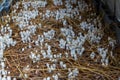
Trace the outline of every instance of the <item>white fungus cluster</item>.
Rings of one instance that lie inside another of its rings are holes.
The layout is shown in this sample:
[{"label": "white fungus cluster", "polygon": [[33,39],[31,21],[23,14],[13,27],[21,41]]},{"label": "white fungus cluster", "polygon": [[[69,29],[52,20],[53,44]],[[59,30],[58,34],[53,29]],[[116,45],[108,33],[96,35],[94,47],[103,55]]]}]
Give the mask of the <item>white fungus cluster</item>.
[{"label": "white fungus cluster", "polygon": [[56,69],[56,64],[49,65],[51,64],[47,63],[46,65],[48,69],[49,74],[50,73]]},{"label": "white fungus cluster", "polygon": [[59,62],[61,63],[59,63],[61,68],[67,69],[65,68],[67,68],[66,64],[62,61]]},{"label": "white fungus cluster", "polygon": [[17,24],[21,31],[22,30],[25,28],[27,28],[25,27],[33,24],[29,22],[29,20],[34,19],[35,19],[38,14],[38,10],[26,11],[22,11],[21,9],[21,12],[16,15],[18,16],[13,16],[12,19],[13,21],[17,23]]},{"label": "white fungus cluster", "polygon": [[23,43],[31,42],[30,35],[30,31],[26,30],[28,31],[24,31],[20,32],[20,33]]},{"label": "white fungus cluster", "polygon": [[[47,3],[47,0],[44,1],[40,0],[38,1],[31,1],[33,2],[30,1],[31,6],[35,9],[41,7],[46,7]],[[28,1],[28,3],[29,3],[29,2]]]},{"label": "white fungus cluster", "polygon": [[31,42],[31,38],[30,40],[31,36],[31,35],[35,35],[36,29],[37,27],[34,25],[27,27],[28,30],[24,31],[22,31],[21,30],[20,35],[22,39],[23,43]]},{"label": "white fungus cluster", "polygon": [[113,49],[114,49],[116,42],[116,40],[115,40],[110,37],[108,37],[109,44],[112,48]]},{"label": "white fungus cluster", "polygon": [[59,6],[64,4],[63,3],[62,0],[53,0],[55,6]]},{"label": "white fungus cluster", "polygon": [[46,44],[47,49],[48,48],[46,52],[47,52],[47,57],[51,59],[53,58],[51,47],[50,45]]},{"label": "white fungus cluster", "polygon": [[0,58],[4,58],[3,57],[4,50],[8,47],[17,45],[16,44],[16,41],[15,41],[11,38],[12,34],[12,30],[8,25],[5,27],[2,26],[0,33]]},{"label": "white fungus cluster", "polygon": [[5,60],[0,60],[0,69],[1,67],[0,72],[0,80],[11,80],[12,79],[11,76],[6,76],[10,74],[11,73],[4,69],[6,67],[5,64]]},{"label": "white fungus cluster", "polygon": [[54,80],[58,80],[59,78],[57,74],[55,74],[52,76]]},{"label": "white fungus cluster", "polygon": [[36,25],[32,25],[28,27],[28,29],[30,32],[30,33],[35,35],[36,30],[37,26]]},{"label": "white fungus cluster", "polygon": [[[46,1],[39,0],[37,1],[26,1],[28,2],[22,1],[23,8],[24,10],[28,10],[31,5],[34,9],[38,9],[40,7],[46,7],[47,3],[47,1],[45,0]],[[17,9],[19,8],[20,2],[16,2],[16,3],[13,7]]]},{"label": "white fungus cluster", "polygon": [[31,53],[29,56],[32,60],[33,62],[34,63],[40,60],[40,54],[36,54],[32,52]]},{"label": "white fungus cluster", "polygon": [[0,36],[0,42],[1,40],[0,44],[1,42],[1,47],[0,45],[1,49],[5,49],[6,47],[15,46],[16,42],[16,41],[13,40],[9,35],[10,34],[5,34],[4,36]]},{"label": "white fungus cluster", "polygon": [[88,40],[89,40],[91,44],[95,43],[99,44],[104,34],[103,32],[101,35],[101,33],[97,27],[94,28],[89,30],[88,33]]},{"label": "white fungus cluster", "polygon": [[38,46],[42,46],[44,41],[44,39],[43,35],[38,35],[38,39],[35,41],[35,45]]},{"label": "white fungus cluster", "polygon": [[46,43],[45,45],[47,48],[46,52],[45,50],[41,50],[41,51],[43,58],[49,58],[51,60],[53,57],[51,49],[51,46]]},{"label": "white fungus cluster", "polygon": [[101,61],[102,65],[107,66],[109,61],[108,60],[107,53],[108,55],[108,49],[102,48],[98,48],[98,51],[101,57],[102,57]]},{"label": "white fungus cluster", "polygon": [[55,33],[55,31],[53,30],[49,30],[51,31],[45,32],[43,33],[45,38],[46,39],[50,40],[54,37]]},{"label": "white fungus cluster", "polygon": [[51,78],[49,77],[45,77],[47,78],[43,78],[43,80],[51,80]]},{"label": "white fungus cluster", "polygon": [[[84,21],[80,23],[80,27],[84,30],[88,30],[88,35],[87,33],[88,39],[90,42],[91,43],[99,43],[100,42],[102,38],[104,33],[102,35],[100,31],[97,27],[94,27],[96,26],[90,23],[88,23]],[[101,26],[100,25],[100,27],[101,27]]]},{"label": "white fungus cluster", "polygon": [[77,53],[80,57],[82,55],[85,50],[84,46],[83,45],[85,42],[87,36],[86,35],[82,35],[80,32],[79,35],[75,40],[75,35],[72,29],[73,28],[67,28],[69,29],[63,28],[62,27],[61,32],[66,38],[66,42],[65,43],[62,39],[62,43],[60,39],[60,43],[59,45],[62,49],[62,47],[66,47],[66,49],[70,50],[71,55],[76,61],[77,59]]},{"label": "white fungus cluster", "polygon": [[94,29],[94,25],[90,24],[92,23],[87,23],[86,21],[82,21],[80,24],[80,28],[82,28],[84,30],[90,30]]},{"label": "white fungus cluster", "polygon": [[90,55],[91,59],[94,59],[95,57],[95,53],[93,51]]},{"label": "white fungus cluster", "polygon": [[7,34],[5,33],[9,33],[10,37],[12,34],[12,30],[9,25],[8,23],[6,26],[1,26],[1,31],[0,31],[2,35]]},{"label": "white fungus cluster", "polygon": [[77,68],[75,68],[75,69],[71,71],[71,69],[69,69],[68,79],[70,79],[74,78],[78,76],[79,72]]},{"label": "white fungus cluster", "polygon": [[[46,10],[45,14],[41,14],[41,15],[43,18],[44,21],[46,18],[54,17],[56,21],[57,20],[60,20],[65,18],[65,16],[69,17],[70,18],[75,18],[73,19],[77,18],[74,16],[79,15],[80,15],[80,12],[86,10],[84,9],[88,7],[86,3],[84,1],[80,1],[72,0],[73,1],[69,0],[65,0],[65,7],[67,8],[55,10],[54,11]],[[61,0],[53,0],[54,5],[59,6],[59,5],[63,5],[63,1]],[[77,6],[74,8],[72,4],[76,4]]]},{"label": "white fungus cluster", "polygon": [[15,46],[16,45],[16,41],[15,41],[11,38],[12,34],[12,30],[8,24],[6,26],[2,26],[0,32],[0,69],[1,67],[0,72],[0,80],[11,80],[11,77],[10,76],[6,76],[10,74],[7,70],[5,70],[6,65],[5,64],[5,60],[3,56],[4,54],[5,49],[10,47],[11,46]]},{"label": "white fungus cluster", "polygon": [[72,5],[73,4],[76,4],[77,2],[77,0],[71,0]]},{"label": "white fungus cluster", "polygon": [[66,41],[62,39],[61,38],[59,42],[60,44],[59,43],[60,48],[63,48],[64,49],[66,45]]}]

